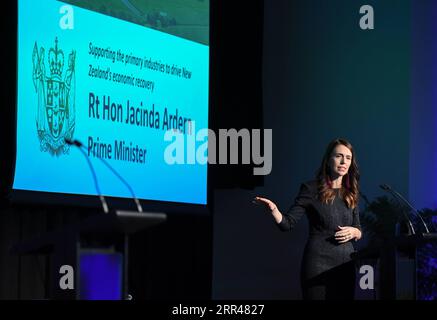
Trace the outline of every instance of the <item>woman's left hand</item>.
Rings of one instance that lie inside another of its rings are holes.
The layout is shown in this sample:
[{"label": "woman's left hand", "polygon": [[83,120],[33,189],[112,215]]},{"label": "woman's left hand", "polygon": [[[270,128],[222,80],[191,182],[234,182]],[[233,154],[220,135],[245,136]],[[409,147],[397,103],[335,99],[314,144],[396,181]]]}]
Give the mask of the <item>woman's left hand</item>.
[{"label": "woman's left hand", "polygon": [[348,226],[344,227],[340,226],[338,226],[339,232],[338,230],[335,234],[335,239],[340,243],[345,243],[353,239],[359,238],[359,234],[360,232],[357,228]]}]

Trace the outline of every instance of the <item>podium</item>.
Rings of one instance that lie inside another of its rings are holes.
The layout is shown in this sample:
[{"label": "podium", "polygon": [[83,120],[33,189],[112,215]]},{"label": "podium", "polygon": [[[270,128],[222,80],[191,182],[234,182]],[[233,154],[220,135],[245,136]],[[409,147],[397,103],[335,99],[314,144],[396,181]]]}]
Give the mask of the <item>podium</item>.
[{"label": "podium", "polygon": [[368,258],[379,259],[379,299],[384,300],[416,300],[418,297],[417,287],[418,283],[417,279],[418,261],[418,249],[427,244],[437,242],[437,233],[417,233],[415,234],[403,234],[395,236],[381,244],[378,248],[365,249],[355,255],[354,259],[366,259]]},{"label": "podium", "polygon": [[423,262],[419,260],[419,252],[424,249],[425,246],[429,244],[433,244],[437,242],[437,233],[431,233],[420,233],[404,235],[400,235],[394,238],[395,261],[396,289],[395,294],[396,294],[395,298],[403,300],[407,299],[410,300],[417,300],[419,297],[418,291],[420,283],[419,283],[418,278],[421,265]]},{"label": "podium", "polygon": [[[129,239],[129,235],[165,222],[167,218],[166,213],[156,212],[136,212],[119,210],[106,213],[94,214],[73,225],[69,225],[59,230],[47,233],[37,238],[24,241],[14,245],[10,249],[10,253],[18,255],[45,254],[50,256],[49,293],[50,299],[72,300],[77,299],[84,299],[84,289],[81,285],[82,266],[81,259],[83,253],[98,252],[112,253],[121,263],[121,289],[120,300],[129,298],[128,281]],[[62,274],[62,265],[73,269],[74,283],[74,288],[62,288],[60,281]]]}]

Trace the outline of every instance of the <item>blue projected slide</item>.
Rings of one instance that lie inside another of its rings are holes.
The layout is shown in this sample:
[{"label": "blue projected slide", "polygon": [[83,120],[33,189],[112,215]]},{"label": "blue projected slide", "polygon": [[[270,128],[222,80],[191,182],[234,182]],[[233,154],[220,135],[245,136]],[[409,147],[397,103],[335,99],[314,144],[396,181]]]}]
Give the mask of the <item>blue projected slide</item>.
[{"label": "blue projected slide", "polygon": [[[18,0],[18,25],[17,148],[16,167],[13,189],[21,190],[87,195],[97,195],[91,173],[80,150],[65,143],[65,139],[76,139],[82,142],[95,168],[102,193],[107,196],[130,197],[129,191],[97,158],[104,158],[132,187],[138,198],[144,199],[201,204],[206,204],[207,184],[207,164],[198,161],[174,164],[164,156],[173,142],[163,139],[167,129],[188,141],[198,130],[208,128],[209,47],[207,42],[180,36],[176,31],[172,33],[118,18],[81,6],[74,5],[75,1],[36,0]],[[208,142],[206,136],[203,141],[195,141],[195,149]],[[118,2],[133,5],[128,0]],[[182,30],[174,25],[173,30]]]}]

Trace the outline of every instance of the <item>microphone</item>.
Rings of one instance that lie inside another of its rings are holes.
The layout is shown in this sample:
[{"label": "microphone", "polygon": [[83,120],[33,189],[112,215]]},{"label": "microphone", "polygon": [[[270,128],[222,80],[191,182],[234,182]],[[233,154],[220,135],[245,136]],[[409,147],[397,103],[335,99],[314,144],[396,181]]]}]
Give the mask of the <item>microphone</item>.
[{"label": "microphone", "polygon": [[[416,233],[411,221],[408,215],[408,214],[405,213],[405,211],[402,211],[408,223],[409,228],[412,234],[415,235]],[[383,185],[378,186],[385,191],[388,192],[398,200],[399,203],[399,200],[395,194],[393,192],[389,186],[385,184],[381,184]]]},{"label": "microphone", "polygon": [[[142,213],[143,211],[141,204],[139,200],[136,196],[132,188],[124,178],[110,165],[107,161],[100,157],[97,157],[106,167],[110,169],[110,170],[127,188],[131,194],[132,197],[137,207],[138,212]],[[88,155],[85,151],[86,149],[82,143],[78,140],[73,140],[65,139],[66,143],[70,145],[74,145],[78,147],[85,156],[90,164],[89,156]],[[92,169],[95,181],[97,181],[96,178],[97,180],[94,170]],[[99,195],[101,194],[99,189],[98,191]]]},{"label": "microphone", "polygon": [[395,190],[392,189],[389,185],[385,184],[382,185],[386,190],[394,195],[403,202],[413,211],[416,216],[418,216],[423,226],[425,227],[426,233],[430,233],[430,232],[427,225],[419,213],[400,193]]},{"label": "microphone", "polygon": [[72,145],[77,146],[84,156],[86,160],[92,174],[93,179],[95,187],[101,203],[102,205],[103,210],[105,214],[109,213],[109,208],[107,204],[106,200],[102,193],[101,193],[97,178],[96,173],[92,164],[88,156],[81,147],[80,142],[76,141],[77,140],[73,141],[69,139],[65,138],[64,140],[68,145]]}]

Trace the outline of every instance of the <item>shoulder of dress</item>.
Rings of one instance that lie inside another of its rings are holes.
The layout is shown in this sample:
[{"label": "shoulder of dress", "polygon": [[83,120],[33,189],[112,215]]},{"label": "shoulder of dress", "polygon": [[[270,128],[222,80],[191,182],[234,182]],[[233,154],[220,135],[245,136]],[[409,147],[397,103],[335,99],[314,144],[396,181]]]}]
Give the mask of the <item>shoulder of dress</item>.
[{"label": "shoulder of dress", "polygon": [[302,183],[301,186],[301,192],[303,192],[308,195],[312,195],[310,196],[316,198],[318,193],[318,185],[317,181],[313,181],[313,180],[311,181],[307,181]]},{"label": "shoulder of dress", "polygon": [[312,191],[317,192],[318,188],[318,182],[315,180],[312,180],[304,182],[301,184],[306,186],[305,187]]}]

